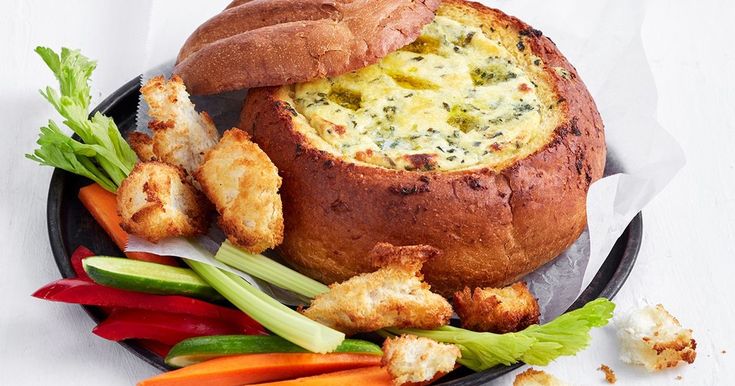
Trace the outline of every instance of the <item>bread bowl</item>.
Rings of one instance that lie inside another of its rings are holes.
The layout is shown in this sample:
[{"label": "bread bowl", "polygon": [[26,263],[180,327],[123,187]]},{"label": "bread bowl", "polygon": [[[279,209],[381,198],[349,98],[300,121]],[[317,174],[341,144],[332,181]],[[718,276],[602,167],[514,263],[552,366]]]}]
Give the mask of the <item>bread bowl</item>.
[{"label": "bread bowl", "polygon": [[249,1],[234,1],[222,12],[201,25],[186,41],[179,53],[175,70],[185,81],[188,89],[194,94],[209,94],[251,87],[271,86],[306,81],[326,76],[333,76],[374,63],[388,53],[414,40],[418,35],[422,26],[431,20],[440,0],[253,0]]},{"label": "bread bowl", "polygon": [[[465,287],[505,286],[548,262],[576,241],[586,224],[585,201],[589,185],[602,176],[606,155],[603,124],[593,100],[577,72],[548,37],[518,19],[479,4],[457,0],[446,0],[415,42],[383,58],[378,64],[341,76],[308,83],[250,90],[242,111],[240,127],[248,131],[278,167],[283,178],[282,193],[285,222],[284,241],[280,249],[287,262],[308,275],[330,284],[372,269],[366,254],[378,241],[400,245],[429,244],[442,250],[442,254],[424,266],[425,277],[435,290],[446,295]],[[371,84],[365,74],[379,76],[379,80]],[[452,145],[453,153],[438,143]],[[404,137],[411,131],[420,137]]]}]

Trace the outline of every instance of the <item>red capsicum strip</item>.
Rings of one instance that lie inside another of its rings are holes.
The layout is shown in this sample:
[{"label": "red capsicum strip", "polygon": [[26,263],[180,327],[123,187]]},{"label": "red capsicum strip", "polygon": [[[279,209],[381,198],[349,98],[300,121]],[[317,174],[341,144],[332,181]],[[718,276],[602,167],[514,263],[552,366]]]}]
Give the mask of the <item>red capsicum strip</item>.
[{"label": "red capsicum strip", "polygon": [[53,301],[95,306],[133,309],[142,311],[165,312],[170,314],[187,315],[194,317],[204,318],[225,323],[236,329],[235,333],[252,335],[266,334],[265,329],[258,323],[240,311],[216,305],[188,297],[171,295],[156,295],[123,290],[103,286],[90,281],[79,279],[63,279],[50,283],[36,291],[33,296],[42,299]]},{"label": "red capsicum strip", "polygon": [[87,274],[83,267],[82,263],[83,259],[88,257],[95,256],[94,252],[83,246],[79,246],[71,255],[70,260],[72,267],[78,279],[88,280],[91,281],[90,277]]},{"label": "red capsicum strip", "polygon": [[142,346],[161,357],[166,357],[173,346],[173,345],[166,344],[150,340],[137,340]]},{"label": "red capsicum strip", "polygon": [[242,331],[236,326],[220,320],[209,319],[187,315],[158,312],[153,312],[146,310],[137,310],[116,308],[105,320],[91,331],[95,334],[108,340],[119,341],[129,339],[140,339],[153,340],[168,345],[173,345],[185,339],[199,336],[222,335],[238,334]]}]

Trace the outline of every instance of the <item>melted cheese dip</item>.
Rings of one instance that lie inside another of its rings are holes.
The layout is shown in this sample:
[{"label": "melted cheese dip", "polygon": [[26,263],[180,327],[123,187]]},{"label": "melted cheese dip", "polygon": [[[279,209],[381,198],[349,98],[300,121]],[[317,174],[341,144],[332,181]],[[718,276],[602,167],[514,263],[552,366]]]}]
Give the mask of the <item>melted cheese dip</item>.
[{"label": "melted cheese dip", "polygon": [[463,25],[446,17],[437,16],[433,22],[425,26],[420,37],[413,43],[388,55],[377,64],[340,76],[296,85],[289,93],[295,108],[307,122],[298,128],[318,148],[332,152],[352,161],[386,168],[412,170],[448,170],[472,168],[477,166],[496,167],[527,156],[546,141],[547,133],[541,127],[541,109],[535,85],[516,63],[514,57],[496,41],[490,39],[479,29]]}]

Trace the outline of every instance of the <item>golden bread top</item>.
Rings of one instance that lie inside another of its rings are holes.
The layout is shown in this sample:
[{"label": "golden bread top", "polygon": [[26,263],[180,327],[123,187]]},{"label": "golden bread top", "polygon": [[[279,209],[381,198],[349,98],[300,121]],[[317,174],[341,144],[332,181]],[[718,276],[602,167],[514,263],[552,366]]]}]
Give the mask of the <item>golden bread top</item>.
[{"label": "golden bread top", "polygon": [[437,16],[432,23],[426,25],[416,41],[388,55],[376,64],[339,76],[283,87],[279,96],[293,105],[298,114],[295,118],[296,127],[314,147],[334,154],[348,161],[386,168],[412,170],[453,170],[480,167],[501,168],[529,155],[549,141],[555,125],[543,125],[544,110],[537,94],[537,84],[524,69],[525,65],[497,40],[492,39],[479,28],[444,16]]}]

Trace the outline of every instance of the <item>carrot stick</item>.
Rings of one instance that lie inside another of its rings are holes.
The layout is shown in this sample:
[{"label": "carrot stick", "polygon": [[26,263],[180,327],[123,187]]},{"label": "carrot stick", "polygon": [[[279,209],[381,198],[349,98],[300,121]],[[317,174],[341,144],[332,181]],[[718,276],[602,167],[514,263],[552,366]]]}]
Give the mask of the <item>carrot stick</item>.
[{"label": "carrot stick", "polygon": [[[105,231],[113,240],[120,250],[124,251],[128,241],[128,235],[120,226],[121,219],[117,211],[117,205],[116,196],[95,183],[84,187],[80,189],[78,197],[83,204]],[[160,256],[154,254],[142,252],[125,252],[126,256],[132,259],[169,265],[178,266],[178,261],[172,257]]]},{"label": "carrot stick", "polygon": [[371,366],[379,366],[381,356],[366,354],[338,353],[325,354],[305,353],[269,353],[267,354],[249,354],[217,358],[156,376],[140,382],[137,386],[195,386],[206,385],[229,386],[267,382]]},{"label": "carrot stick", "polygon": [[258,384],[258,386],[337,386],[357,385],[393,386],[392,378],[386,370],[378,366],[374,366],[330,373],[284,381]]}]

